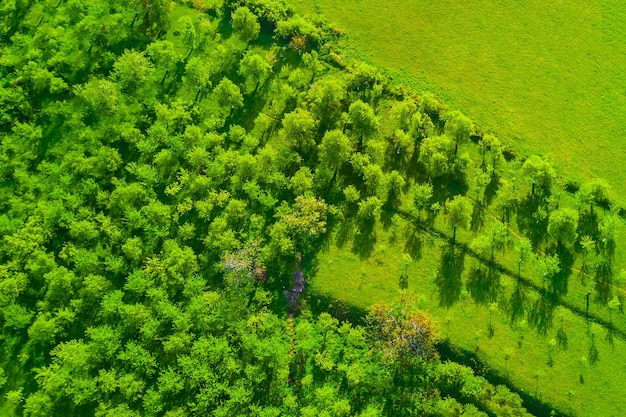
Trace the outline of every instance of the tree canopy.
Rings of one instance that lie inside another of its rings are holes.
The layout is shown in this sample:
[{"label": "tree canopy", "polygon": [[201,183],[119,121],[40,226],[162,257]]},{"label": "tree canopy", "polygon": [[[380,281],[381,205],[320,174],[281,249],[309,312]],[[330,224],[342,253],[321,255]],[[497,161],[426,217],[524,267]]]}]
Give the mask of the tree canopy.
[{"label": "tree canopy", "polygon": [[[447,416],[459,410],[468,415],[528,415],[517,395],[474,374],[471,368],[439,360],[439,333],[429,315],[404,304],[377,305],[357,318],[318,310],[321,304],[306,288],[315,278],[319,253],[348,235],[361,259],[371,255],[378,233],[393,229],[407,238],[403,269],[418,260],[421,232],[455,241],[457,228],[474,230],[474,206],[469,196],[479,182],[485,194],[486,180],[468,184],[467,178],[488,178],[482,167],[456,151],[474,132],[473,122],[458,111],[445,112],[435,97],[404,91],[373,66],[344,61],[331,27],[298,15],[281,0],[187,1],[153,0],[141,1],[11,1],[0,4],[0,256],[0,413],[18,416],[296,416]],[[546,213],[548,236],[568,247],[577,241],[577,220],[567,208],[556,209],[545,197],[536,201]],[[521,170],[547,188],[555,181],[552,167],[542,159],[529,158]],[[598,227],[597,248],[609,254],[614,224],[606,218]],[[581,188],[583,201],[601,204],[608,194],[602,184]],[[501,160],[501,147],[495,139],[483,138],[483,151],[494,168]],[[507,227],[490,228],[493,246],[505,251]],[[524,243],[519,258],[532,259]]]}]

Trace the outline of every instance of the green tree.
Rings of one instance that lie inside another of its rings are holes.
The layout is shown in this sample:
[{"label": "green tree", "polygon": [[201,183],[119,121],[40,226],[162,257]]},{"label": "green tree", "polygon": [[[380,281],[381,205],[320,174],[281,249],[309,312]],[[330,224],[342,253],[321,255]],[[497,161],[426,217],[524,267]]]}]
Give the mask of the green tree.
[{"label": "green tree", "polygon": [[577,239],[578,217],[576,211],[568,208],[564,208],[553,211],[550,215],[548,223],[548,235],[557,243],[557,247],[560,247],[564,244],[569,247],[573,246]]},{"label": "green tree", "polygon": [[359,201],[361,196],[360,193],[357,188],[353,185],[349,185],[343,189],[343,193],[346,201],[348,204],[352,204],[357,202]]},{"label": "green tree", "polygon": [[314,50],[309,53],[302,54],[302,60],[304,64],[311,72],[311,78],[309,79],[309,83],[314,82],[317,75],[324,69],[324,65],[323,61],[319,59],[319,55],[317,51]]},{"label": "green tree", "polygon": [[385,182],[385,186],[387,191],[387,198],[389,203],[394,207],[399,207],[401,203],[401,197],[403,189],[405,185],[405,180],[403,176],[398,171],[394,170],[386,174]]},{"label": "green tree", "polygon": [[446,135],[425,138],[421,143],[419,161],[424,167],[430,178],[434,178],[448,174],[452,172],[452,168],[454,157],[454,152],[453,143]]},{"label": "green tree", "polygon": [[289,206],[285,204],[278,209],[276,214],[277,222],[273,230],[275,237],[280,232],[283,226],[287,234],[295,243],[297,249],[305,252],[309,251],[320,236],[326,232],[326,218],[328,210],[328,206],[323,200],[319,200],[312,196],[297,196],[293,205]]},{"label": "green tree", "polygon": [[518,240],[515,246],[515,252],[517,257],[518,269],[518,279],[521,275],[521,271],[522,265],[526,264],[528,260],[532,259],[533,254],[533,250],[531,242],[527,238],[523,238]]},{"label": "green tree", "polygon": [[453,230],[453,244],[455,241],[457,228],[460,227],[464,229],[468,229],[471,221],[473,207],[471,199],[465,196],[457,195],[451,200],[447,200],[445,204],[447,225]]},{"label": "green tree", "polygon": [[256,15],[250,11],[248,7],[243,6],[236,9],[232,14],[232,23],[234,31],[239,35],[242,40],[249,42],[257,39],[260,31],[260,26]]},{"label": "green tree", "polygon": [[353,132],[359,139],[359,143],[361,143],[363,139],[371,136],[377,132],[380,123],[372,107],[358,99],[349,106],[348,114]]},{"label": "green tree", "polygon": [[174,68],[175,64],[180,61],[181,57],[180,53],[176,48],[173,42],[166,40],[158,40],[151,43],[146,47],[146,53],[153,63],[167,72]]},{"label": "green tree", "polygon": [[379,220],[381,213],[382,203],[378,197],[372,196],[363,201],[360,201],[358,205],[358,210],[357,217],[366,222],[375,222]]},{"label": "green tree", "polygon": [[91,112],[92,115],[110,115],[115,113],[119,109],[120,95],[116,84],[107,80],[93,78],[85,84],[74,87],[74,93],[87,107]]},{"label": "green tree", "polygon": [[214,91],[216,95],[218,103],[222,106],[226,107],[230,106],[230,110],[243,106],[243,97],[240,90],[238,86],[228,79],[229,78],[224,77],[216,87]]},{"label": "green tree", "polygon": [[145,83],[151,78],[153,72],[151,63],[146,57],[144,52],[131,51],[127,50],[115,61],[112,77],[120,86],[123,92],[132,92]]},{"label": "green tree", "polygon": [[301,167],[293,176],[290,181],[290,187],[296,195],[304,194],[309,191],[313,188],[314,177],[309,168],[307,167]]},{"label": "green tree", "polygon": [[318,148],[318,154],[321,164],[331,169],[335,172],[341,168],[349,159],[353,152],[353,148],[349,138],[340,130],[332,130],[326,132]]},{"label": "green tree", "polygon": [[538,272],[541,277],[542,281],[542,287],[545,288],[545,284],[546,280],[551,283],[556,274],[560,273],[560,261],[558,255],[554,254],[553,256],[546,256],[540,259],[538,263]]},{"label": "green tree", "polygon": [[458,146],[468,141],[470,136],[474,133],[474,125],[470,118],[469,118],[458,111],[450,111],[444,115],[445,125],[444,130],[446,135],[451,138],[455,144],[454,155],[457,155],[458,150]]},{"label": "green tree", "polygon": [[[479,143],[480,150],[482,158],[482,165],[487,167],[487,163],[491,168],[491,173],[493,174],[496,168],[504,162],[503,151],[503,147],[499,139],[495,135],[491,134],[485,134],[481,139]],[[487,160],[487,155],[490,157]]]},{"label": "green tree", "polygon": [[174,2],[171,0],[152,0],[149,2],[142,2],[144,9],[143,28],[144,32],[151,38],[155,38],[159,33],[167,31],[169,29],[171,22],[170,18],[174,7]]},{"label": "green tree", "polygon": [[265,81],[271,72],[271,65],[265,58],[258,54],[249,54],[251,53],[245,55],[243,59],[240,61],[239,74],[245,78],[246,85],[254,85],[252,93],[255,94],[260,84]]},{"label": "green tree", "polygon": [[390,152],[391,150],[394,154],[394,157],[398,158],[401,164],[407,165],[413,156],[415,148],[415,143],[413,137],[409,134],[399,129],[397,129],[390,138],[391,142]]},{"label": "green tree", "polygon": [[556,172],[551,163],[548,161],[536,155],[533,155],[525,161],[522,167],[523,172],[532,179],[532,184],[531,195],[535,195],[536,188],[539,188],[542,194],[549,194],[552,185],[556,178]]},{"label": "green tree", "polygon": [[593,213],[594,205],[608,202],[611,188],[609,184],[603,179],[596,179],[584,183],[580,188],[576,195],[579,201],[582,206],[589,205],[589,211]]},{"label": "green tree", "polygon": [[418,220],[421,216],[421,213],[426,212],[430,207],[433,194],[433,186],[429,183],[425,183],[421,184],[416,184],[413,188],[413,205],[417,210],[417,214]]},{"label": "green tree", "polygon": [[51,397],[45,393],[39,391],[29,395],[25,402],[23,413],[25,417],[44,417],[49,416],[54,407],[54,403]]},{"label": "green tree", "polygon": [[316,124],[313,115],[305,109],[298,108],[292,112],[285,115],[282,122],[283,126],[281,134],[285,140],[289,143],[292,148],[306,152],[312,149],[315,144],[315,132]]},{"label": "green tree", "polygon": [[412,118],[417,110],[417,105],[414,100],[405,99],[405,100],[394,103],[391,110],[391,120],[396,123],[397,128],[401,131],[407,131],[411,126]]},{"label": "green tree", "polygon": [[385,185],[384,181],[385,179],[385,175],[382,170],[380,166],[375,164],[369,164],[363,168],[363,181],[368,193],[371,195],[379,194],[382,190]]},{"label": "green tree", "polygon": [[337,119],[344,100],[346,96],[345,86],[341,78],[335,77],[325,77],[312,84],[307,94],[307,99],[311,104],[312,112],[320,117],[321,121],[320,126],[320,131],[323,131],[334,128],[333,124]]}]

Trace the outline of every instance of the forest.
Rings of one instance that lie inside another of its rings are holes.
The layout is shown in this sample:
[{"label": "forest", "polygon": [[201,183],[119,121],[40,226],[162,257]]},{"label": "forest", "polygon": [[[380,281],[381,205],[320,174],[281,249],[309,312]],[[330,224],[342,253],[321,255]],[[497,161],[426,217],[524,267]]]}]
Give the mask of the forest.
[{"label": "forest", "polygon": [[[7,0],[0,5],[0,416],[166,416],[514,416],[619,415],[624,409],[620,388],[626,344],[621,237],[624,213],[609,182],[599,177],[579,182],[562,177],[548,155],[524,155],[429,92],[420,92],[393,79],[385,70],[346,55],[343,29],[327,20],[301,15],[285,0]],[[364,291],[359,278],[377,282]],[[607,404],[597,405],[599,389]]]}]

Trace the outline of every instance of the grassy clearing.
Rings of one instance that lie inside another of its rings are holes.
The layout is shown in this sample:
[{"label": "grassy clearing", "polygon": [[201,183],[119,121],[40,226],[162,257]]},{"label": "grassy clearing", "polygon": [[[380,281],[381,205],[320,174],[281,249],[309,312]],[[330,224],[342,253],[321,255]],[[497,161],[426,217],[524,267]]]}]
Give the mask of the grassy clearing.
[{"label": "grassy clearing", "polygon": [[[543,333],[538,326],[524,319],[511,324],[507,303],[516,286],[515,280],[505,275],[500,276],[501,294],[497,305],[475,302],[475,295],[468,290],[469,271],[474,260],[460,249],[455,251],[460,273],[460,279],[443,280],[434,278],[447,264],[441,255],[448,247],[443,240],[424,235],[420,246],[421,256],[408,266],[408,293],[414,295],[416,306],[432,314],[443,337],[460,347],[476,351],[480,357],[522,389],[565,412],[581,416],[613,416],[626,414],[620,387],[626,368],[620,359],[626,355],[626,343],[616,336],[611,344],[606,340],[607,330],[594,323],[588,325],[584,318],[563,307],[555,307],[552,316],[552,325]],[[313,290],[363,308],[378,302],[394,302],[400,294],[400,277],[403,271],[402,255],[407,249],[405,239],[391,239],[392,233],[381,229],[376,230],[378,241],[371,256],[364,260],[351,250],[353,242],[347,242],[341,246],[333,242],[317,259]],[[542,297],[537,292],[526,288],[524,305],[527,309]],[[562,327],[567,337],[567,345],[558,342],[558,332]],[[450,302],[452,292],[459,295],[458,301]],[[592,344],[597,350],[597,361],[593,359]],[[490,316],[493,331],[489,330]]]},{"label": "grassy clearing", "polygon": [[[522,266],[520,286],[523,297],[516,307],[513,301],[517,286],[517,257],[511,250],[496,254],[495,261],[503,269],[495,282],[480,282],[473,273],[473,267],[481,263],[466,249],[476,236],[476,232],[459,230],[457,234],[457,248],[451,257],[448,242],[451,234],[446,228],[443,217],[439,215],[430,229],[413,234],[405,220],[398,228],[376,229],[376,246],[369,256],[359,256],[354,249],[363,243],[358,240],[332,243],[317,261],[313,285],[314,291],[361,308],[367,308],[378,301],[394,302],[401,293],[402,253],[410,253],[416,261],[408,267],[408,291],[417,296],[417,307],[432,313],[443,336],[459,347],[475,351],[487,363],[522,389],[568,414],[602,416],[623,415],[626,411],[620,399],[620,387],[625,366],[621,360],[626,352],[626,317],[618,311],[610,311],[605,303],[598,303],[593,292],[589,309],[590,323],[586,322],[586,293],[593,288],[593,278],[577,272],[581,265],[581,255],[575,251],[571,270],[564,275],[566,291],[560,293],[556,305],[543,297],[541,274],[530,264]],[[614,261],[615,275],[623,266],[624,250],[619,245]],[[498,221],[487,209],[481,233]],[[573,197],[562,191],[561,205],[568,206],[574,205]],[[511,223],[511,240],[515,241],[518,231],[516,218]],[[617,243],[623,241],[624,227],[620,222],[616,236]],[[341,229],[336,235],[353,236],[355,231]],[[475,146],[464,147],[476,161]],[[495,292],[497,303],[492,305],[488,300]],[[616,332],[609,334],[609,326],[615,326]],[[615,281],[615,291],[624,291]]]},{"label": "grassy clearing", "polygon": [[[348,36],[344,46],[349,55],[389,69],[395,80],[413,85],[418,91],[431,90],[453,108],[459,108],[473,118],[484,130],[494,131],[518,152],[551,155],[564,178],[582,181],[598,176],[608,178],[616,192],[616,200],[622,202],[626,186],[621,168],[625,162],[626,104],[626,32],[619,23],[626,15],[626,8],[614,1],[578,3],[568,2],[546,5],[537,1],[517,5],[496,1],[464,3],[462,7],[450,1],[430,3],[413,0],[390,2],[318,0],[314,2],[296,1],[302,11],[324,15],[346,30]],[[542,318],[552,322],[540,329],[541,316],[530,323],[529,310],[541,305],[542,278],[533,270],[523,271],[525,295],[523,320],[511,323],[510,300],[516,286],[514,277],[501,275],[497,307],[490,313],[489,304],[479,304],[471,292],[469,258],[464,256],[461,278],[446,283],[460,299],[448,303],[445,289],[435,277],[447,265],[442,260],[442,242],[428,237],[422,242],[420,259],[409,267],[409,292],[418,294],[418,306],[434,315],[443,334],[458,346],[477,351],[480,357],[519,386],[567,413],[578,415],[625,415],[621,390],[625,341],[615,336],[610,343],[606,326],[585,322],[586,294],[593,286],[593,279],[576,271],[581,267],[579,255],[566,276],[567,290],[560,296],[561,305]],[[400,292],[402,253],[407,250],[405,238],[390,243],[388,232],[378,231],[378,243],[371,257],[362,259],[351,251],[352,243],[331,246],[319,257],[313,287],[318,292],[366,309],[374,302],[395,300]],[[600,323],[612,323],[618,330],[626,331],[626,318],[591,300],[589,315]],[[613,266],[615,277],[625,265],[624,250],[618,246],[626,237],[622,223],[615,232],[618,247]],[[513,253],[499,255],[497,261],[511,272],[517,270]],[[568,348],[560,347],[556,336],[561,326],[567,334]],[[469,243],[474,236],[470,232],[458,234],[461,243]],[[573,207],[572,197],[563,193],[562,205]],[[492,332],[487,324],[492,314]],[[487,216],[486,227],[493,219]],[[440,219],[435,226],[442,230]],[[510,225],[517,232],[517,223]]]},{"label": "grassy clearing", "polygon": [[626,179],[622,168],[626,163],[626,33],[623,25],[626,15],[626,6],[615,0],[579,2],[569,0],[550,3],[534,0],[527,2],[505,2],[500,0],[457,2],[450,0],[431,2],[416,0],[385,2],[370,0],[293,0],[299,10],[310,13],[320,13],[344,28],[348,35],[347,48],[350,54],[390,70],[395,79],[412,84],[419,91],[432,90],[452,107],[464,111],[484,129],[494,131],[516,150],[524,154],[538,153],[552,155],[564,176],[579,180],[600,176],[608,179],[619,195],[626,195]]}]

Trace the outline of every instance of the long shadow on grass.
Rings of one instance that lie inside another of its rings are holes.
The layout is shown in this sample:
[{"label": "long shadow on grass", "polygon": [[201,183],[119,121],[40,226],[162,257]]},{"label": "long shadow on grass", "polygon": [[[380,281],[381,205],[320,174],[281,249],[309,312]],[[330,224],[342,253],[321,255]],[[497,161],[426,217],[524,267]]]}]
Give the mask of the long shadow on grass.
[{"label": "long shadow on grass", "polygon": [[468,291],[476,303],[483,304],[491,303],[497,301],[502,289],[500,281],[500,274],[494,267],[485,267],[481,265],[471,268],[466,285]]},{"label": "long shadow on grass", "polygon": [[421,259],[422,255],[423,236],[421,230],[409,223],[406,228],[404,233],[405,245],[404,251],[411,256],[413,260]]},{"label": "long shadow on grass", "polygon": [[473,208],[470,226],[470,231],[476,232],[482,229],[484,225],[485,221],[485,207],[481,201],[477,201]]},{"label": "long shadow on grass", "polygon": [[580,213],[579,217],[578,226],[577,232],[579,236],[589,236],[597,242],[599,236],[598,223],[598,217],[595,211],[588,211]]},{"label": "long shadow on grass", "polygon": [[465,252],[451,243],[443,249],[439,269],[435,278],[435,283],[439,289],[440,305],[444,307],[450,307],[459,300],[462,288],[462,282],[461,277],[464,267]]},{"label": "long shadow on grass", "polygon": [[506,306],[506,310],[511,321],[511,323],[514,323],[525,315],[528,298],[526,286],[518,282],[510,297]]},{"label": "long shadow on grass", "polygon": [[442,204],[448,199],[452,199],[456,195],[466,195],[469,187],[465,178],[461,178],[451,175],[438,177],[433,180],[433,194],[432,201],[438,202]]},{"label": "long shadow on grass", "polygon": [[572,272],[572,268],[574,261],[573,252],[564,247],[559,248],[557,253],[560,263],[560,271],[555,274],[551,282],[551,291],[555,297],[559,298],[567,294],[568,290],[568,280]]},{"label": "long shadow on grass", "polygon": [[500,177],[498,173],[494,172],[493,171],[490,182],[485,189],[484,196],[484,205],[488,207],[496,196],[500,185]]},{"label": "long shadow on grass", "polygon": [[538,246],[543,240],[546,234],[547,226],[547,220],[542,216],[538,216],[539,210],[542,205],[540,199],[536,197],[529,196],[522,200],[521,200],[517,208],[517,223],[521,234],[528,237],[528,238],[532,243],[534,248],[537,248]]},{"label": "long shadow on grass", "polygon": [[358,222],[353,242],[352,251],[360,256],[361,259],[365,259],[370,256],[374,248],[377,239],[375,227],[376,223],[375,219],[370,219]]},{"label": "long shadow on grass", "polygon": [[613,275],[612,258],[602,255],[595,266],[595,273],[594,277],[595,283],[595,298],[598,303],[605,305],[609,302],[612,294],[613,281],[612,277]]},{"label": "long shadow on grass", "polygon": [[350,239],[354,234],[354,223],[350,220],[346,220],[340,224],[335,237],[335,243],[338,248],[343,248]]},{"label": "long shadow on grass", "polygon": [[365,325],[366,323],[367,310],[345,303],[326,295],[315,292],[312,292],[305,295],[307,304],[314,316],[317,316],[322,313],[328,313],[341,321],[348,321],[355,325]]},{"label": "long shadow on grass", "polygon": [[552,326],[553,322],[554,309],[556,304],[552,298],[544,292],[534,303],[528,314],[528,323],[535,328],[540,335],[545,335]]}]

